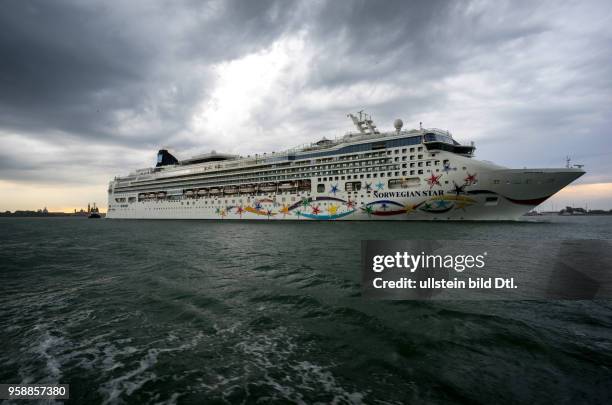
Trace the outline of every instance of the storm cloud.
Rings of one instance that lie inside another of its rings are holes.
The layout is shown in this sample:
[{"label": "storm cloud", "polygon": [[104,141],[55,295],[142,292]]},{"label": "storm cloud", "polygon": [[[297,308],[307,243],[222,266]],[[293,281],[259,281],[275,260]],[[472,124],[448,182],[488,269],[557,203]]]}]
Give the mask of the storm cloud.
[{"label": "storm cloud", "polygon": [[321,138],[338,136],[351,129],[346,113],[366,109],[382,129],[389,128],[394,118],[401,117],[408,127],[427,126],[449,129],[459,141],[476,141],[478,157],[509,166],[563,166],[565,155],[586,166],[588,173],[581,183],[611,183],[612,175],[610,126],[612,119],[612,2],[364,1],[267,1],[153,2],[5,1],[0,17],[0,180],[16,183],[99,185],[102,196],[111,177],[152,164],[158,147],[169,146],[181,158],[212,149],[244,154],[281,150]]}]

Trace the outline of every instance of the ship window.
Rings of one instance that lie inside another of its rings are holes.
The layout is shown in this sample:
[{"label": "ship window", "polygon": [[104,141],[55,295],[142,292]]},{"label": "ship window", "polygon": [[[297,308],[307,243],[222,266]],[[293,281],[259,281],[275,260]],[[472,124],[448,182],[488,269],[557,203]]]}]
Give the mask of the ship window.
[{"label": "ship window", "polygon": [[410,160],[414,160],[415,158],[414,154],[413,156],[412,154],[410,157]]},{"label": "ship window", "polygon": [[388,181],[388,185],[389,189],[407,188],[419,186],[421,181],[419,177],[411,177],[413,178],[401,179],[392,179]]},{"label": "ship window", "polygon": [[406,153],[406,150],[408,149],[404,148],[402,149],[402,153]]},{"label": "ship window", "polygon": [[498,197],[486,197],[486,202],[494,202],[498,200]]},{"label": "ship window", "polygon": [[414,152],[415,150],[415,149],[413,146],[411,149],[410,147],[410,152]]},{"label": "ship window", "polygon": [[418,147],[418,151],[422,151],[423,149],[423,147]]},{"label": "ship window", "polygon": [[353,191],[357,191],[361,189],[361,182],[357,182],[349,182],[345,183],[345,190],[350,192]]},{"label": "ship window", "polygon": [[318,184],[317,187],[317,192],[322,193],[325,191],[325,185],[323,184]]},{"label": "ship window", "polygon": [[423,174],[423,170],[421,169],[422,170],[418,170],[418,174]]}]

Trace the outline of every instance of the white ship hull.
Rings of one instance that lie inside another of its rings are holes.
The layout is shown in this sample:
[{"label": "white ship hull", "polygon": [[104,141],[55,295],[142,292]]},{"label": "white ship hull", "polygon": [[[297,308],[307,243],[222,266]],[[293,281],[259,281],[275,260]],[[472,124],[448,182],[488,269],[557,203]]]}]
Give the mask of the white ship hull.
[{"label": "white ship hull", "polygon": [[[187,198],[176,200],[157,200],[137,201],[109,211],[106,218],[139,219],[203,219],[226,220],[384,220],[394,221],[411,220],[495,220],[517,220],[585,172],[578,169],[546,169],[518,170],[506,169],[479,173],[480,179],[476,184],[458,192],[451,187],[437,186],[414,189],[386,190],[383,186],[380,190],[352,193],[343,192],[329,193],[316,193],[308,192]],[[494,180],[499,180],[499,184],[493,184]],[[327,189],[334,189],[332,184]]]},{"label": "white ship hull", "polygon": [[137,171],[127,176],[115,178],[109,185],[107,218],[113,219],[305,220],[517,220],[584,173],[580,168],[542,169],[509,169],[473,158],[474,146],[461,145],[446,131],[431,129],[401,131],[401,121],[396,121],[396,132],[379,133],[368,116],[364,119],[350,115],[359,131],[334,141],[324,139],[308,147],[276,154],[243,158],[236,156],[211,153],[180,161],[165,150],[159,151],[157,167]]}]

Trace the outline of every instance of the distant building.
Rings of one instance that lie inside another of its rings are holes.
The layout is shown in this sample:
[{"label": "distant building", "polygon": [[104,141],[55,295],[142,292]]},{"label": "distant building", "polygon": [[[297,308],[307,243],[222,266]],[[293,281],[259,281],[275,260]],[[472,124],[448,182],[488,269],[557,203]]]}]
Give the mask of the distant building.
[{"label": "distant building", "polygon": [[566,208],[561,210],[558,215],[586,215],[587,211],[583,208],[580,207],[576,208],[568,206]]}]

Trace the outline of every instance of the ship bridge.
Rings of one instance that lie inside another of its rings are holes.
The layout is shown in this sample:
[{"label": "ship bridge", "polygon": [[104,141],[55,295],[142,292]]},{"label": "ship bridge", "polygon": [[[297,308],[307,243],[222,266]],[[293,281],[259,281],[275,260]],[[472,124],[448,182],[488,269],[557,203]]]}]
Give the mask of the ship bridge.
[{"label": "ship bridge", "polygon": [[428,150],[442,150],[466,156],[470,157],[474,154],[475,147],[473,143],[469,145],[462,145],[453,139],[449,132],[438,129],[432,128],[424,130],[423,141]]}]

